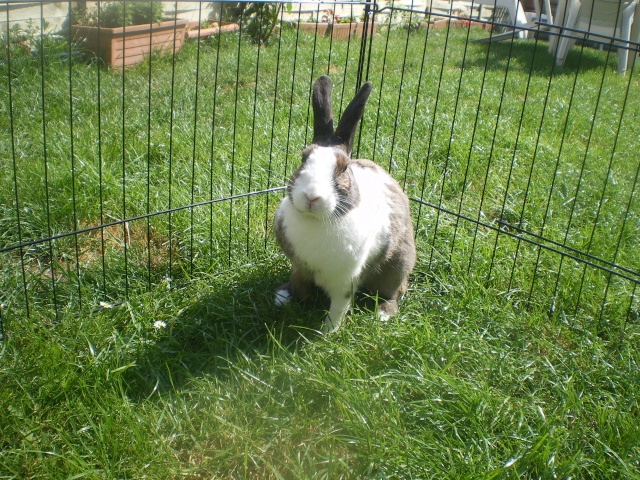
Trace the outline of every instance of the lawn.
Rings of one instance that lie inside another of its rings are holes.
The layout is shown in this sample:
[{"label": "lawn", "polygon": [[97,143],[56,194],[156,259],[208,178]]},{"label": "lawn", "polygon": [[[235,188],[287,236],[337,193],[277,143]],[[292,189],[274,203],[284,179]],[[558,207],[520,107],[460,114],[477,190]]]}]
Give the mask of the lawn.
[{"label": "lawn", "polygon": [[286,278],[288,266],[273,240],[271,222],[284,185],[310,135],[309,85],[320,73],[332,76],[336,117],[356,90],[360,44],[316,39],[286,28],[272,45],[257,47],[235,33],[187,44],[176,57],[157,57],[125,71],[43,57],[0,57],[0,298],[5,338],[0,344],[0,478],[640,478],[638,268],[640,264],[637,119],[640,114],[638,75],[616,75],[614,52],[574,48],[563,69],[556,69],[543,41],[475,43],[488,32],[478,29],[381,31],[374,37],[364,74],[373,84],[357,151],[389,169],[411,196],[420,258],[399,315],[385,324],[374,319],[375,298],[364,298],[335,335],[318,334],[325,305],[273,307],[273,290]]}]

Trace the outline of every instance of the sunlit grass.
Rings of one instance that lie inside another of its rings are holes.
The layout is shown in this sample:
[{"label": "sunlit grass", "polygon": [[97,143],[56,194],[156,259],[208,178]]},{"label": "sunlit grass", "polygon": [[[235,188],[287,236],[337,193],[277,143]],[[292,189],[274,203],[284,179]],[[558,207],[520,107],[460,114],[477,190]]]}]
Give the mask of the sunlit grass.
[{"label": "sunlit grass", "polygon": [[[122,71],[81,64],[14,64],[9,121],[7,64],[2,64],[0,135],[0,248],[114,222],[106,227],[0,254],[0,295],[6,338],[0,345],[0,472],[2,478],[487,478],[638,478],[640,455],[637,292],[634,283],[526,242],[496,233],[497,221],[552,239],[563,254],[563,244],[632,270],[638,266],[637,134],[638,80],[615,74],[615,57],[604,52],[573,50],[563,70],[556,70],[543,42],[467,43],[467,30],[382,30],[373,40],[368,78],[374,83],[357,152],[389,168],[410,196],[486,226],[413,202],[420,258],[399,316],[384,324],[374,318],[375,299],[364,299],[335,336],[317,334],[326,305],[273,307],[272,292],[287,276],[287,265],[271,238],[272,215],[282,192],[225,200],[229,196],[283,186],[309,136],[309,83],[321,73],[333,76],[336,117],[355,90],[360,43],[329,42],[283,30],[281,43],[259,48],[233,35],[185,45],[176,59],[153,57],[150,62]],[[217,202],[138,219],[131,218],[213,200]],[[470,40],[488,33],[471,29]]]}]

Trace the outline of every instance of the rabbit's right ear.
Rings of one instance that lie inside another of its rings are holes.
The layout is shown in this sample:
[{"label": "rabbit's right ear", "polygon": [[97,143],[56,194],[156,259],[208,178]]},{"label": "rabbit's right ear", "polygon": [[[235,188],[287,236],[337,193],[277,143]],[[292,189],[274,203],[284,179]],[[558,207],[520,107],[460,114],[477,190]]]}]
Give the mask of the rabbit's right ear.
[{"label": "rabbit's right ear", "polygon": [[364,109],[372,87],[370,82],[366,82],[361,87],[354,98],[345,109],[339,121],[335,132],[335,136],[340,143],[344,145],[349,155],[351,154],[352,148],[357,126],[364,112]]},{"label": "rabbit's right ear", "polygon": [[334,132],[333,127],[333,119],[331,103],[331,88],[332,84],[329,76],[321,76],[316,81],[313,88],[312,102],[314,117],[314,134],[312,142],[315,144],[321,144],[329,141],[332,137]]}]

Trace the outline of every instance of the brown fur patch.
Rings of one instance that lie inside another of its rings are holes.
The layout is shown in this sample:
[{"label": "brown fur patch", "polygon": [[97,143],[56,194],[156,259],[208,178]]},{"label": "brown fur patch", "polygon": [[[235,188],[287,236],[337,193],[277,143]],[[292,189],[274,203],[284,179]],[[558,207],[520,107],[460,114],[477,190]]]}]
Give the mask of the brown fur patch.
[{"label": "brown fur patch", "polygon": [[311,145],[306,147],[302,152],[302,165],[304,165],[309,157],[317,147],[317,145],[313,144]]},{"label": "brown fur patch", "polygon": [[292,202],[293,202],[293,187],[303,168],[304,164],[303,164],[290,175],[289,181],[287,185],[287,195]]},{"label": "brown fur patch", "polygon": [[295,298],[301,301],[309,301],[316,297],[316,288],[313,279],[313,274],[296,262],[292,261],[292,267],[290,277],[290,292]]},{"label": "brown fur patch", "polygon": [[377,292],[386,302],[378,307],[387,313],[392,314],[397,312],[397,301],[406,291],[408,287],[408,279],[415,263],[416,254],[414,237],[408,199],[397,183],[393,181],[388,184],[384,193],[387,203],[391,206],[390,221],[390,229],[387,239],[387,247],[385,252],[377,259],[371,265],[362,275],[362,287],[372,292]]},{"label": "brown fur patch", "polygon": [[351,162],[361,168],[371,170],[375,172],[382,171],[384,171],[378,165],[373,162],[369,160],[363,159],[356,159]]},{"label": "brown fur patch", "polygon": [[274,224],[274,229],[276,237],[277,242],[280,246],[285,254],[290,260],[295,256],[293,246],[286,235],[286,229],[285,229],[282,217],[276,216]]},{"label": "brown fur patch", "polygon": [[352,163],[348,156],[340,149],[334,149],[336,157],[336,165],[334,171],[334,186],[338,199],[338,203],[335,210],[336,216],[342,216],[360,204],[360,196],[351,167]]}]

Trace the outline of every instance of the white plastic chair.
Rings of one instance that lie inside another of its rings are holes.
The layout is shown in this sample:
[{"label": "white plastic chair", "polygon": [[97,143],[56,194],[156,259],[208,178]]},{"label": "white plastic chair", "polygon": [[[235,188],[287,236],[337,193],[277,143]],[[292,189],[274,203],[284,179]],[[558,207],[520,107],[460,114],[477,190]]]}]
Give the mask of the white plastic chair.
[{"label": "white plastic chair", "polygon": [[[638,0],[560,0],[555,17],[557,30],[561,36],[551,35],[549,43],[549,52],[555,55],[556,64],[560,67],[564,65],[568,52],[577,39],[584,39],[591,33],[616,37],[622,41],[615,44],[618,48],[618,71],[624,74],[628,67],[634,66],[636,50],[629,50],[629,42],[638,42],[640,38],[640,4]],[[565,31],[561,28],[579,29],[589,33]]]},{"label": "white plastic chair", "polygon": [[[508,11],[511,23],[514,27],[527,28],[532,26],[527,17],[524,8],[519,0],[471,0],[474,5],[482,4],[483,5],[489,5],[494,7],[503,7]],[[516,34],[520,38],[527,38],[527,30],[521,30]]]}]

